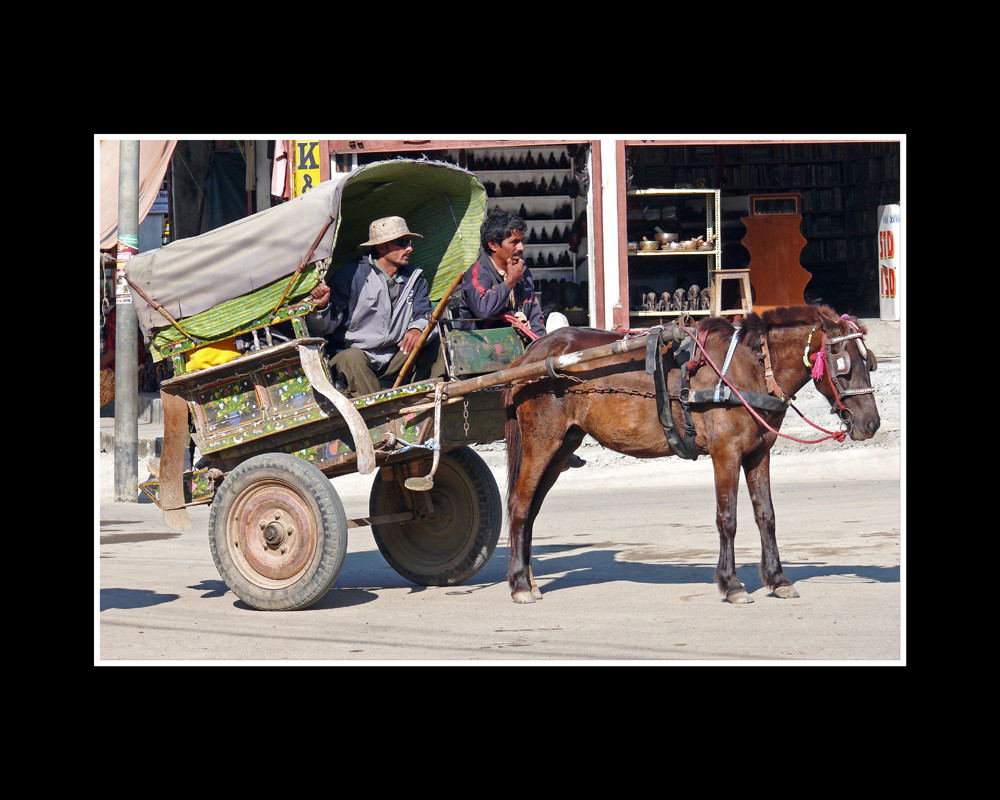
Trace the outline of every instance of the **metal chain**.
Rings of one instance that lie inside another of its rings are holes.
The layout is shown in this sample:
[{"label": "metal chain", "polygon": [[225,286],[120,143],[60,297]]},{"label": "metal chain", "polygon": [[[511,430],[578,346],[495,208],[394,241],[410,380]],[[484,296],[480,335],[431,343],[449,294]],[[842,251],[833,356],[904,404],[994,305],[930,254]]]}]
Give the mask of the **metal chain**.
[{"label": "metal chain", "polygon": [[[577,393],[581,394],[594,393],[601,393],[612,394],[617,393],[650,398],[654,398],[656,393],[644,392],[637,390],[608,387],[604,388],[568,389],[568,393]],[[543,375],[535,378],[511,381],[510,385],[515,386],[523,386],[551,378],[547,375]],[[585,380],[562,372],[558,377],[580,384],[585,383]],[[676,398],[679,395],[669,395]]]}]

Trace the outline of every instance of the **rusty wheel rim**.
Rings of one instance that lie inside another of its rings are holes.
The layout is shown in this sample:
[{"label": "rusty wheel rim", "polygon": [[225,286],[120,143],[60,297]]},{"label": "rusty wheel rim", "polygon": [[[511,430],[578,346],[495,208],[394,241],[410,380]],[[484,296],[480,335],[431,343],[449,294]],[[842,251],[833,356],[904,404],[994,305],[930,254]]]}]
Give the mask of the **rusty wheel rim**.
[{"label": "rusty wheel rim", "polygon": [[267,480],[255,484],[238,495],[227,520],[227,545],[234,564],[243,576],[255,584],[269,588],[279,588],[295,582],[310,566],[316,558],[320,514],[309,498],[303,496],[290,485],[279,480]]}]

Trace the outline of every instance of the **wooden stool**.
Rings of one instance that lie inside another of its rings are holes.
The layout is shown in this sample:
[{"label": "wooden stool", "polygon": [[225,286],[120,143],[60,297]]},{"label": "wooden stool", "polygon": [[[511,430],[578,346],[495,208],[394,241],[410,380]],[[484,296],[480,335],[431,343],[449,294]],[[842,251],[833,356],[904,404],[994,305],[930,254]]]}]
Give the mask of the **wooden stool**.
[{"label": "wooden stool", "polygon": [[[740,314],[745,315],[753,311],[752,291],[749,276],[750,269],[713,270],[711,274],[710,299],[710,315],[719,316],[734,314]],[[722,282],[728,279],[739,280],[741,308],[724,310],[721,307]]]}]

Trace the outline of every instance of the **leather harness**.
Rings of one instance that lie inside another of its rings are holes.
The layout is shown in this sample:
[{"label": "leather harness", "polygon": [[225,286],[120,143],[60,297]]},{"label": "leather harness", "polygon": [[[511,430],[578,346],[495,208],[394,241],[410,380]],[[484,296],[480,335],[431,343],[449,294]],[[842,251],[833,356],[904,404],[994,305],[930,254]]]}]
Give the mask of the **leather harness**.
[{"label": "leather harness", "polygon": [[[682,458],[696,460],[699,454],[695,442],[695,429],[690,409],[693,404],[722,403],[737,405],[747,404],[766,411],[786,410],[789,402],[774,382],[767,344],[763,344],[765,367],[765,382],[769,391],[778,395],[741,391],[742,401],[721,379],[727,369],[738,342],[740,330],[734,332],[718,384],[712,389],[691,391],[689,378],[705,361],[703,352],[708,332],[697,332],[698,341],[688,334],[675,349],[676,333],[673,326],[658,326],[648,331],[645,370],[654,377],[658,417],[669,445],[675,454]],[[680,388],[676,400],[680,403],[684,417],[684,434],[678,431],[671,410],[671,396],[667,387],[667,374],[675,368],[680,371]],[[667,348],[665,354],[660,349],[665,342]]]}]

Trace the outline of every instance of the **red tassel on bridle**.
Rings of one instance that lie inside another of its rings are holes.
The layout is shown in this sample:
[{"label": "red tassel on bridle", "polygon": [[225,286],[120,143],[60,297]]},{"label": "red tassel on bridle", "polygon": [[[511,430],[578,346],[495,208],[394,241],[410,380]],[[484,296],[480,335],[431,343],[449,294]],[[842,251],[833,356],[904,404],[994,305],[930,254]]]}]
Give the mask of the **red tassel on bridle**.
[{"label": "red tassel on bridle", "polygon": [[[825,332],[823,332],[823,341],[821,346],[817,353],[810,357],[807,356],[808,360],[813,362],[811,376],[815,380],[819,380],[823,377],[826,367],[826,341],[827,337]],[[845,314],[840,317],[856,330],[860,332],[860,328],[850,319],[849,315]],[[815,328],[807,341],[806,352],[808,351]]]},{"label": "red tassel on bridle", "polygon": [[[811,375],[814,380],[818,381],[823,377],[826,362],[825,351],[825,347],[821,347],[819,351],[810,358],[813,362]],[[824,343],[825,341],[825,333],[824,335]]]}]

